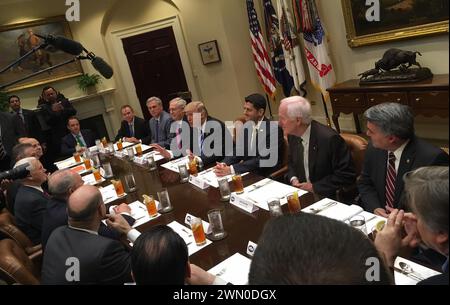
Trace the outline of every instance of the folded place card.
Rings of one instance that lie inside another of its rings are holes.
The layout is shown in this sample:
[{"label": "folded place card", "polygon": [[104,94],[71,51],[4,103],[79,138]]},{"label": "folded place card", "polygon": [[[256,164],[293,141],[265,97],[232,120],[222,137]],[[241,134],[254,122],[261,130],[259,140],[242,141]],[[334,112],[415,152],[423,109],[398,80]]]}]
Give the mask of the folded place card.
[{"label": "folded place card", "polygon": [[116,192],[114,187],[115,186],[111,184],[109,185],[104,187],[100,187],[99,190],[101,192],[104,203],[105,204],[107,204],[111,202],[120,198],[124,198],[127,194],[128,193],[125,193],[119,197]]},{"label": "folded place card", "polygon": [[76,162],[73,156],[68,158],[64,160],[60,161],[54,163],[59,170],[60,170],[72,167],[79,164],[83,163],[84,158],[81,158],[80,162]]},{"label": "folded place card", "polygon": [[250,259],[244,256],[239,253],[236,253],[220,263],[209,270],[208,269],[208,273],[212,274],[219,277],[224,280],[228,283],[235,285],[246,285],[248,282],[248,276],[250,268],[251,263]]},{"label": "folded place card", "polygon": [[187,164],[188,160],[188,156],[184,156],[184,157],[178,159],[172,160],[168,162],[161,165],[161,166],[174,172],[179,173],[178,166],[180,164]]},{"label": "folded place card", "polygon": [[230,203],[235,206],[249,213],[252,213],[258,210],[257,202],[247,197],[241,196],[233,192],[230,196]]},{"label": "folded place card", "polygon": [[209,186],[209,184],[205,180],[198,176],[189,175],[189,183],[194,185],[199,188],[203,190],[208,188]]},{"label": "folded place card", "polygon": [[209,239],[206,239],[206,243],[200,246],[197,246],[191,229],[184,226],[178,222],[174,221],[166,225],[170,227],[179,235],[183,238],[188,247],[188,250],[189,256],[193,254],[212,243]]},{"label": "folded place card", "polygon": [[247,250],[246,252],[248,255],[253,257],[255,250],[256,252],[257,244],[251,241],[249,241],[247,246]]},{"label": "folded place card", "polygon": [[106,181],[102,176],[102,179],[98,181],[95,180],[94,174],[89,174],[84,176],[83,175],[82,180],[83,180],[85,185],[94,185],[99,184],[105,181]]}]

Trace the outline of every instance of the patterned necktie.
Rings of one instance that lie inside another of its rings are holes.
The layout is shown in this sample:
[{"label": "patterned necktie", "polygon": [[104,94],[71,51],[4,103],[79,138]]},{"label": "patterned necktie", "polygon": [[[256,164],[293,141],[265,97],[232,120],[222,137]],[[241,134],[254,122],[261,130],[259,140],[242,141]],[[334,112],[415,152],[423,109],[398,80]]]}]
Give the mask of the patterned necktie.
[{"label": "patterned necktie", "polygon": [[133,124],[129,124],[130,136],[133,137],[134,137],[134,131]]},{"label": "patterned necktie", "polygon": [[297,177],[300,183],[301,182],[306,182],[306,177],[304,165],[304,152],[303,139],[300,137],[297,138],[298,142],[298,160]]},{"label": "patterned necktie", "polygon": [[396,160],[395,156],[393,152],[389,152],[388,157],[388,162],[386,178],[386,185],[385,189],[386,197],[385,195],[386,201],[386,206],[390,207],[392,208],[394,204],[395,186],[396,176],[397,175],[395,167],[395,160]]},{"label": "patterned necktie", "polygon": [[6,152],[1,138],[1,134],[0,137],[0,160],[4,159],[6,156]]},{"label": "patterned necktie", "polygon": [[77,140],[78,145],[81,147],[85,147],[85,145],[80,135],[79,134],[75,135],[75,136]]}]

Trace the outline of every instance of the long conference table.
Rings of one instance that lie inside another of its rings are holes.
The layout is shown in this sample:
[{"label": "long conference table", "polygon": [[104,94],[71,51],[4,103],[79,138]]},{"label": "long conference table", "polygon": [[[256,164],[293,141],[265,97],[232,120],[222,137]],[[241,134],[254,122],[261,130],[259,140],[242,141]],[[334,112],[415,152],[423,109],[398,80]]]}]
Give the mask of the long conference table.
[{"label": "long conference table", "polygon": [[[129,160],[116,157],[101,155],[102,162],[109,161],[112,167],[115,179],[120,178],[125,188],[124,174],[133,173],[136,181],[137,191],[129,192],[125,189],[128,194],[125,198],[121,198],[111,202],[107,206],[119,204],[123,202],[131,203],[137,200],[142,201],[142,194],[151,195],[158,200],[157,193],[163,188],[167,188],[173,210],[137,227],[137,231],[144,232],[153,226],[160,224],[168,224],[173,221],[183,224],[187,213],[208,221],[207,212],[212,209],[221,209],[223,222],[225,230],[228,234],[226,238],[216,241],[193,254],[189,258],[190,262],[208,270],[237,252],[247,257],[247,246],[249,241],[257,243],[265,224],[271,216],[268,211],[260,209],[250,214],[228,202],[221,202],[218,188],[211,187],[203,190],[189,183],[180,183],[179,174],[159,166],[168,160],[159,160],[157,169],[152,171],[145,165],[141,165]],[[307,193],[299,198],[303,209],[318,200],[313,194]],[[252,173],[242,177],[245,187],[265,178]],[[282,208],[284,213],[289,213],[287,206],[283,204]],[[111,183],[109,179],[100,186],[105,186]]]}]

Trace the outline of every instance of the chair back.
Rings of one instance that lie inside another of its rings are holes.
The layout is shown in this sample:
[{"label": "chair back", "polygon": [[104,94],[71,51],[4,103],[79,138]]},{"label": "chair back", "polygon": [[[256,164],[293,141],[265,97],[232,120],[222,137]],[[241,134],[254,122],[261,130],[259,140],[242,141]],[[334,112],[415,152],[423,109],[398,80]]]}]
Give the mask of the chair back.
[{"label": "chair back", "polygon": [[2,213],[0,216],[0,234],[7,238],[14,240],[17,244],[23,248],[25,252],[29,255],[41,249],[40,245],[35,246],[32,242],[15,224],[14,218],[11,214],[7,213]]},{"label": "chair back", "polygon": [[365,154],[368,145],[368,141],[360,136],[352,134],[341,133],[340,135],[345,141],[350,151],[353,161],[355,168],[356,175],[359,177],[361,173],[363,166]]},{"label": "chair back", "polygon": [[37,271],[34,266],[34,265],[21,246],[17,245],[16,241],[9,239],[0,240],[0,278],[10,285],[15,283],[27,285],[35,285],[39,284],[39,276]]}]

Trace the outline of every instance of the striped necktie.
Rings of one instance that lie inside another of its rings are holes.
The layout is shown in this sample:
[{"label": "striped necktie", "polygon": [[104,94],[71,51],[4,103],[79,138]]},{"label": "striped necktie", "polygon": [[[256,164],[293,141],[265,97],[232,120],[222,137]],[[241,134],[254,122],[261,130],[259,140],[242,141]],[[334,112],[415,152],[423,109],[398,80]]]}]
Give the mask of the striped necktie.
[{"label": "striped necktie", "polygon": [[385,195],[386,201],[386,206],[393,208],[394,206],[395,187],[396,175],[397,175],[395,167],[395,160],[396,160],[395,156],[393,152],[389,152],[388,157],[388,161],[386,179],[386,185],[385,189],[386,197]]},{"label": "striped necktie", "polygon": [[0,137],[0,160],[4,159],[6,156],[6,152],[1,138],[1,134]]}]

